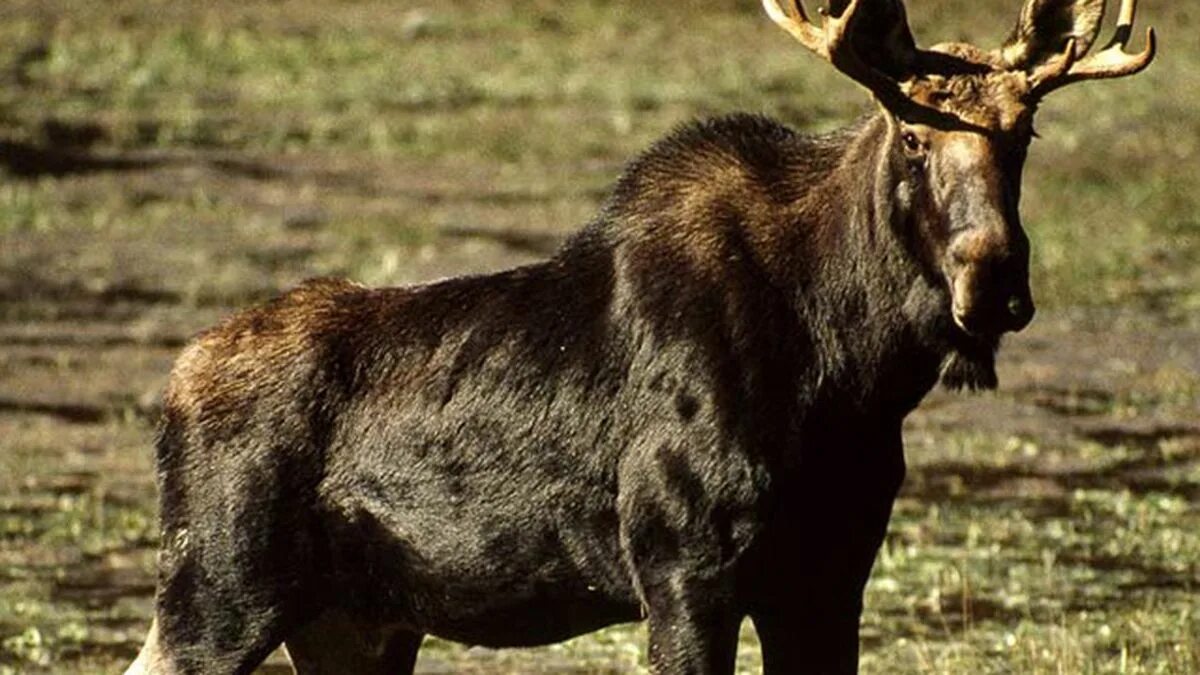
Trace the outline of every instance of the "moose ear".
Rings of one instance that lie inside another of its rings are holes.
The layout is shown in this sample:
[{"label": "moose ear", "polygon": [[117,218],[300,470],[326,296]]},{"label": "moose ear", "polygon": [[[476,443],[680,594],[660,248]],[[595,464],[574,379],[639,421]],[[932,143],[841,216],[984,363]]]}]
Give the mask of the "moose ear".
[{"label": "moose ear", "polygon": [[1061,56],[1066,49],[1069,40],[1075,40],[1075,56],[1086,54],[1098,35],[1104,11],[1105,0],[1026,0],[1017,24],[1001,49],[1001,56],[1010,68],[1018,70],[1029,70],[1051,59]]}]

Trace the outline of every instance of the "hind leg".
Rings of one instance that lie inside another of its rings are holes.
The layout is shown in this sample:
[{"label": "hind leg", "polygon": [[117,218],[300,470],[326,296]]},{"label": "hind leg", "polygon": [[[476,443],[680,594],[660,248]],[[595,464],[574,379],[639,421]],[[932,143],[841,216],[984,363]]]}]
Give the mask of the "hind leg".
[{"label": "hind leg", "polygon": [[282,641],[284,622],[276,620],[267,624],[247,625],[246,633],[236,634],[236,627],[240,622],[217,624],[196,614],[193,621],[181,616],[165,617],[161,613],[153,621],[145,641],[135,660],[125,671],[125,675],[181,675],[194,673],[239,675],[251,673]]},{"label": "hind leg", "polygon": [[151,625],[144,643],[135,660],[125,671],[123,675],[150,675],[165,674],[173,672],[168,663],[159,636],[156,619]]},{"label": "hind leg", "polygon": [[212,420],[204,426],[164,406],[165,425],[159,439],[158,458],[161,528],[155,615],[157,631],[147,650],[146,664],[162,664],[149,672],[228,675],[252,672],[283,640],[286,635],[316,615],[322,601],[320,589],[309,582],[320,562],[318,517],[313,512],[316,470],[309,457],[282,440],[260,438],[256,427],[232,438]]},{"label": "hind leg", "polygon": [[252,672],[290,632],[316,614],[318,599],[303,581],[309,576],[307,537],[302,529],[276,527],[278,519],[256,520],[264,515],[251,510],[259,505],[232,498],[227,509],[235,518],[215,519],[211,511],[182,525],[171,510],[164,509],[162,541],[158,557],[158,587],[155,600],[155,620],[133,673],[234,675]]},{"label": "hind leg", "polygon": [[187,553],[174,561],[170,555],[160,555],[160,576],[155,618],[147,643],[137,661],[146,673],[237,675],[252,672],[283,640],[289,632],[306,621],[314,612],[302,599],[307,597],[291,570],[281,567],[271,573],[255,560],[246,561],[222,546],[198,546],[194,544]]},{"label": "hind leg", "polygon": [[125,675],[180,675],[188,673],[219,673],[242,674],[252,672],[281,641],[270,637],[255,639],[251,636],[241,642],[225,642],[216,646],[211,640],[194,640],[194,635],[186,637],[192,642],[164,639],[157,617],[152,623],[145,641],[135,660],[125,671]]},{"label": "hind leg", "polygon": [[326,675],[338,673],[356,673],[364,675],[411,675],[423,635],[402,630],[359,623],[341,612],[327,612],[288,636],[284,643],[294,668],[299,675]]}]

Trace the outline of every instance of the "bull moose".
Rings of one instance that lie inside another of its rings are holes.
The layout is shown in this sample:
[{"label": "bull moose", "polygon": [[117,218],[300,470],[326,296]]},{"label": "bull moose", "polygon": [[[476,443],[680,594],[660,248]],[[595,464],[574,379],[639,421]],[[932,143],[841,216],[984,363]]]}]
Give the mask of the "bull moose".
[{"label": "bull moose", "polygon": [[763,0],[771,20],[874,95],[877,111],[829,135],[805,136],[764,117],[740,114],[681,127],[627,166],[599,214],[548,260],[516,269],[410,287],[373,289],[338,280],[314,280],[199,335],[179,356],[164,394],[157,450],[162,527],[154,624],[130,673],[247,673],[283,642],[299,673],[411,673],[424,634],[495,647],[548,644],[622,621],[648,620],[650,665],[658,673],[732,673],[739,625],[749,615],[758,631],[767,674],[856,671],[862,593],[904,474],[901,422],[935,384],[972,389],[997,386],[994,358],[1002,334],[1026,327],[1034,312],[1028,281],[1029,245],[1017,215],[1022,172],[1036,108],[1047,93],[1076,81],[1134,74],[1149,65],[1156,49],[1152,30],[1141,53],[1127,53],[1136,2],[1123,0],[1112,43],[1088,55],[1101,26],[1104,0],[1027,0],[1009,40],[991,52],[960,42],[917,48],[901,0],[836,0],[816,23],[796,0]]}]

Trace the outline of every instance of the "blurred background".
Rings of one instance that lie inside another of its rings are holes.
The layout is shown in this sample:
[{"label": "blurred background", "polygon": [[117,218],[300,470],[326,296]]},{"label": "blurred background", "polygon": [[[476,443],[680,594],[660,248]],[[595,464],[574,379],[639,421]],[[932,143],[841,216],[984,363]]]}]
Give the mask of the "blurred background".
[{"label": "blurred background", "polygon": [[[157,396],[176,352],[197,329],[310,276],[337,274],[371,284],[399,284],[511,266],[544,257],[593,214],[624,163],[660,135],[693,118],[739,110],[767,112],[800,129],[825,132],[871,109],[867,96],[768,22],[756,0],[394,1],[251,0],[143,1],[4,0],[0,8],[0,672],[114,672],[133,657],[149,622],[156,534],[151,442]],[[1025,175],[1024,219],[1033,242],[1038,319],[1003,351],[1000,392],[978,396],[934,394],[907,425],[909,477],[867,594],[863,628],[864,673],[1200,673],[1200,68],[1200,8],[1194,3],[1143,1],[1138,22],[1158,29],[1161,54],[1148,71],[1133,78],[1068,87],[1046,101]],[[548,649],[493,652],[429,640],[419,666],[426,673],[624,673],[644,670],[642,628],[625,625]],[[1019,0],[911,0],[909,18],[920,43],[960,40],[998,46],[1019,12]],[[739,668],[758,672],[757,647],[747,626]],[[286,672],[278,654],[263,671]]]}]

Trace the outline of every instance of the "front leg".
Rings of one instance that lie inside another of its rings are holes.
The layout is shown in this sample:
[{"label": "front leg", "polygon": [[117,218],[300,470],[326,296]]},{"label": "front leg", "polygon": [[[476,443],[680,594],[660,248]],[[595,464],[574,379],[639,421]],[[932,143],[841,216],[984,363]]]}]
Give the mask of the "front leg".
[{"label": "front leg", "polygon": [[738,632],[742,615],[721,597],[724,593],[720,585],[681,576],[644,591],[647,604],[649,636],[648,653],[652,672],[662,674],[726,675],[734,673]]},{"label": "front leg", "polygon": [[755,610],[750,614],[760,641],[764,675],[839,675],[856,673],[858,664],[858,636],[860,607],[848,602],[834,604],[818,611],[815,602],[802,607],[782,607]]},{"label": "front leg", "polygon": [[728,451],[719,463],[706,461],[705,450],[686,452],[666,445],[628,458],[622,465],[618,509],[620,514],[622,551],[645,608],[649,624],[649,659],[652,671],[659,674],[727,675],[734,672],[738,632],[746,604],[738,595],[737,566],[757,530],[754,475],[743,457]]},{"label": "front leg", "polygon": [[888,433],[879,435],[852,451],[843,450],[833,461],[814,462],[793,488],[782,514],[795,526],[785,528],[784,541],[772,541],[768,578],[778,583],[773,587],[760,588],[750,614],[760,638],[765,675],[809,673],[856,673],[858,661],[858,635],[864,587],[887,528],[894,500],[903,480],[905,469],[899,425]]}]

